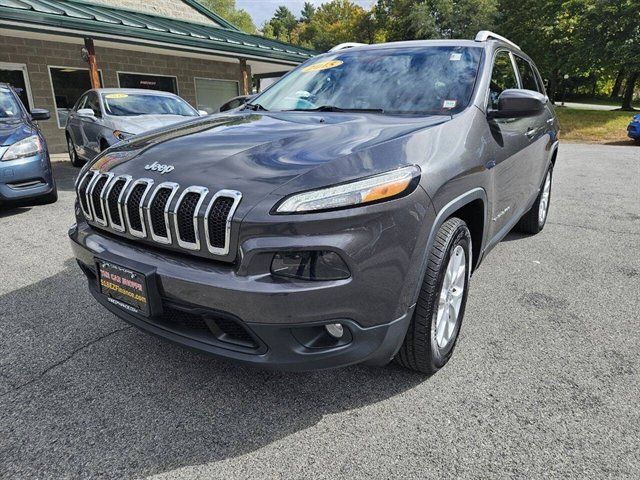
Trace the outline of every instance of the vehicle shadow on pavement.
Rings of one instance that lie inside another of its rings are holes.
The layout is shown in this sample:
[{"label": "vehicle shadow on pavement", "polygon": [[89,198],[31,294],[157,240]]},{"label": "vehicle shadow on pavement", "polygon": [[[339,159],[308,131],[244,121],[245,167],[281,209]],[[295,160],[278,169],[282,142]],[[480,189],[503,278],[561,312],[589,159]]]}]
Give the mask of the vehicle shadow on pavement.
[{"label": "vehicle shadow on pavement", "polygon": [[31,209],[31,207],[0,207],[0,219],[5,218],[11,217],[15,215],[18,215],[29,212]]},{"label": "vehicle shadow on pavement", "polygon": [[52,277],[0,297],[1,358],[0,364],[0,444],[0,471],[10,477],[135,477],[164,472],[185,466],[204,464],[242,455],[314,425],[326,415],[358,408],[390,398],[423,382],[427,378],[392,365],[384,368],[355,367],[313,373],[287,373],[262,371],[223,361],[173,345],[130,327],[99,306],[87,292],[84,277],[70,260],[63,271]]}]

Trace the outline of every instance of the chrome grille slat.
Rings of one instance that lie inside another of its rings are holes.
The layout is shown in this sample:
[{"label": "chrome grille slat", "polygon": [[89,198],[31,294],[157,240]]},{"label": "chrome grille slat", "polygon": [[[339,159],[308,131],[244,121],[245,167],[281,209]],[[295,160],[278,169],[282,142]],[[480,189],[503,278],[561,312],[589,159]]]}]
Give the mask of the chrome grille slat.
[{"label": "chrome grille slat", "polygon": [[113,174],[105,173],[96,176],[91,186],[88,190],[89,204],[95,221],[102,226],[107,226],[107,222],[103,204],[101,195]]},{"label": "chrome grille slat", "polygon": [[[197,186],[192,186],[185,189],[180,196],[173,212],[174,223],[178,245],[183,248],[191,250],[200,250],[199,226],[198,226],[200,210],[208,193],[208,188]],[[198,195],[198,199],[193,206],[194,195]],[[191,220],[192,224],[186,224]],[[186,204],[188,198],[190,203]],[[184,220],[181,216],[185,216]],[[193,241],[191,239],[192,235]]]},{"label": "chrome grille slat", "polygon": [[[123,208],[123,198],[132,179],[132,177],[127,175],[119,175],[121,176],[114,177],[110,185],[106,190],[105,201],[107,216],[110,228],[118,232],[126,232]],[[119,184],[123,187],[118,188]],[[116,214],[118,219],[116,222]]]},{"label": "chrome grille slat", "polygon": [[[236,209],[241,200],[242,196],[240,192],[232,190],[220,190],[211,199],[204,217],[205,233],[207,248],[209,252],[215,255],[228,255],[230,246],[231,223]],[[221,198],[227,198],[233,200],[224,220],[224,227],[223,231],[224,241],[223,246],[219,246],[220,242],[212,243],[212,237],[214,234],[210,225],[210,220],[214,214],[213,209],[216,205],[216,201]]]},{"label": "chrome grille slat", "polygon": [[[172,238],[169,219],[169,210],[173,199],[176,193],[179,188],[178,184],[171,182],[165,182],[158,185],[153,192],[145,209],[147,217],[151,239],[159,243],[168,244],[172,244]],[[169,193],[161,197],[158,196],[166,191]],[[158,213],[161,217],[161,221],[156,220]],[[159,228],[163,227],[164,232]]]},{"label": "chrome grille slat", "polygon": [[88,194],[90,188],[92,184],[99,172],[92,170],[90,170],[79,180],[77,188],[77,193],[81,209],[83,213],[88,220],[93,220],[93,214],[90,206],[90,202]]},{"label": "chrome grille slat", "polygon": [[[148,178],[143,178],[133,182],[124,200],[124,209],[127,229],[132,236],[140,238],[147,238],[147,233],[143,210],[144,201],[154,184],[153,180]],[[133,193],[137,196],[139,191],[140,200],[131,205],[130,201]],[[140,228],[135,228],[132,224],[132,219],[136,224],[140,223]]]}]

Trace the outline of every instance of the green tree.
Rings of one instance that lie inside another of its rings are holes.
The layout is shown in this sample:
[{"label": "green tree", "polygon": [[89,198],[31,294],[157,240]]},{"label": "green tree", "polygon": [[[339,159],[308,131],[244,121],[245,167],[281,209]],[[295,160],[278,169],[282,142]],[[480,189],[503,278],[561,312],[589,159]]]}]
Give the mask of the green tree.
[{"label": "green tree", "polygon": [[473,38],[479,30],[493,28],[497,15],[498,0],[378,0],[375,10],[379,26],[386,31],[389,40],[421,39],[438,38]]},{"label": "green tree", "polygon": [[274,15],[265,25],[262,32],[267,36],[286,42],[291,42],[291,36],[292,32],[296,27],[298,23],[293,13],[285,6],[279,6]]},{"label": "green tree", "polygon": [[300,21],[304,23],[309,23],[312,19],[314,15],[316,10],[314,6],[311,2],[305,2],[301,12],[301,17]]},{"label": "green tree", "polygon": [[217,14],[246,33],[255,34],[257,30],[249,13],[241,9],[237,9],[235,0],[199,0],[203,5]]}]

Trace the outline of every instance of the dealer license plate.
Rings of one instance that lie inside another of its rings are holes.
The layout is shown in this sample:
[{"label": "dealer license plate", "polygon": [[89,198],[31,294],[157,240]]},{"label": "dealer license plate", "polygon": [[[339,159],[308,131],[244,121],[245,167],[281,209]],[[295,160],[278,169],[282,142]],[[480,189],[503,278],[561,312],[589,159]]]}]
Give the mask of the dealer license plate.
[{"label": "dealer license plate", "polygon": [[101,293],[107,297],[108,301],[122,308],[131,312],[148,316],[150,311],[147,284],[145,275],[122,266],[107,261],[97,260],[99,283]]}]

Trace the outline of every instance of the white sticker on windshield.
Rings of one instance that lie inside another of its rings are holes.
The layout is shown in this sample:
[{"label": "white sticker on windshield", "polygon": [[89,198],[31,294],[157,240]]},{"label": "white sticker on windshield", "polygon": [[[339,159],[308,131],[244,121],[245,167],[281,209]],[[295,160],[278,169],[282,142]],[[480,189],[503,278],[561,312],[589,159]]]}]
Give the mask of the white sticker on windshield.
[{"label": "white sticker on windshield", "polygon": [[462,53],[452,53],[450,56],[450,61],[460,61],[462,56]]},{"label": "white sticker on windshield", "polygon": [[457,101],[455,100],[444,100],[442,109],[452,109],[456,107]]}]

